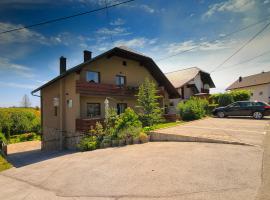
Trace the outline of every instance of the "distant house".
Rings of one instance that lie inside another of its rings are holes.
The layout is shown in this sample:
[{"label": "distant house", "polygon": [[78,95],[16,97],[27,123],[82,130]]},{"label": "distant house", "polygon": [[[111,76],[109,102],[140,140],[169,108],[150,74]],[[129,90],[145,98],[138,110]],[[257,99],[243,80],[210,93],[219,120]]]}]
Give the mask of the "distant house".
[{"label": "distant house", "polygon": [[66,70],[66,58],[60,57],[60,74],[49,82],[34,90],[32,94],[40,91],[41,98],[42,124],[42,149],[49,150],[66,148],[71,149],[75,148],[83,133],[90,130],[91,126],[94,126],[96,122],[104,119],[105,115],[105,101],[109,102],[109,106],[115,108],[120,115],[128,107],[135,107],[137,100],[136,94],[138,90],[138,86],[147,78],[156,83],[158,87],[158,92],[161,97],[159,102],[161,107],[165,109],[170,103],[169,99],[179,97],[179,94],[170,82],[151,58],[124,47],[116,47],[108,51],[93,58],[90,51],[84,51],[84,62],[70,69]]},{"label": "distant house", "polygon": [[270,71],[268,72],[264,72],[257,74],[249,76],[244,77],[240,77],[225,90],[227,90],[246,89],[251,91],[251,100],[255,100],[267,102],[269,103],[270,101]]},{"label": "distant house", "polygon": [[175,106],[179,101],[188,99],[192,96],[200,94],[209,94],[209,89],[215,87],[215,85],[209,73],[206,72],[196,67],[191,67],[193,68],[189,68],[181,70],[170,72],[165,74],[166,76],[177,90],[180,95],[180,98],[175,99],[171,99],[171,101]]}]

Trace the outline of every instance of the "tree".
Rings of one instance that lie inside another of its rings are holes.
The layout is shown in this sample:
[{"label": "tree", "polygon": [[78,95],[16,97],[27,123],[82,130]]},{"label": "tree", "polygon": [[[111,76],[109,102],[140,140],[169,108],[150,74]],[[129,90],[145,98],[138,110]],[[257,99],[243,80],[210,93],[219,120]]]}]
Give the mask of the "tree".
[{"label": "tree", "polygon": [[155,124],[160,122],[162,119],[162,111],[159,104],[158,99],[161,97],[157,95],[157,91],[155,83],[146,78],[144,82],[139,87],[138,97],[137,101],[139,110],[139,117],[144,126],[151,126]]},{"label": "tree", "polygon": [[25,94],[22,99],[21,106],[25,108],[27,108],[31,106],[31,103],[29,99],[28,95]]}]

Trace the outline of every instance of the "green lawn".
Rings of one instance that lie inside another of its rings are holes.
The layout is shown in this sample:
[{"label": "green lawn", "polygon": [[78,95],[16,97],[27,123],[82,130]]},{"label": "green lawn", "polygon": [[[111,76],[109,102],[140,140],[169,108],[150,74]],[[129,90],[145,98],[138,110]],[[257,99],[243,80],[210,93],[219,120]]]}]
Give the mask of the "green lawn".
[{"label": "green lawn", "polygon": [[13,166],[9,163],[0,155],[0,172],[10,168]]},{"label": "green lawn", "polygon": [[154,126],[153,125],[154,130],[160,129],[167,128],[179,125],[185,123],[182,121],[177,121],[175,122],[169,122],[158,124]]}]

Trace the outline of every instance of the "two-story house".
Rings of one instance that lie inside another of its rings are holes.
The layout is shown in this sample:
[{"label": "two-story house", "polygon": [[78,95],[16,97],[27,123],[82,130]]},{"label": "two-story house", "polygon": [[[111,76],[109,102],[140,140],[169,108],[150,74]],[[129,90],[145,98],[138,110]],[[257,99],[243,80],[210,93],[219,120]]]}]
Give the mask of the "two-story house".
[{"label": "two-story house", "polygon": [[181,98],[171,99],[171,103],[175,106],[180,102],[178,101],[186,100],[195,95],[205,94],[209,94],[210,88],[214,88],[216,86],[215,85],[209,73],[206,72],[196,67],[191,67],[193,68],[188,68],[171,72],[165,74],[166,76],[174,86],[177,90]]},{"label": "two-story house", "polygon": [[90,51],[84,51],[84,62],[72,68],[66,70],[66,58],[60,57],[60,75],[38,88],[31,92],[33,95],[40,90],[42,121],[42,149],[46,150],[67,148],[74,149],[79,141],[83,132],[89,130],[91,126],[94,126],[97,121],[104,119],[105,115],[105,101],[107,98],[110,107],[115,107],[118,113],[122,113],[126,107],[135,108],[137,97],[135,96],[139,85],[147,78],[155,82],[159,89],[159,93],[162,97],[160,100],[160,107],[169,106],[169,98],[178,98],[179,94],[170,82],[151,58],[124,47],[116,47],[92,59]]}]

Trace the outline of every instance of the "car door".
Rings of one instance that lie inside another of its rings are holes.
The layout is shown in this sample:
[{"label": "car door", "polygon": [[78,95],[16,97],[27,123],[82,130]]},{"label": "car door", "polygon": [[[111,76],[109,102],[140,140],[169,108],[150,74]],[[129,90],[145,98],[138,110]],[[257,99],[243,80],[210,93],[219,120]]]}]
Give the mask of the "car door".
[{"label": "car door", "polygon": [[240,106],[238,102],[235,102],[235,103],[228,105],[225,109],[226,115],[231,116],[235,116],[239,115],[240,107]]},{"label": "car door", "polygon": [[248,102],[239,102],[240,107],[239,112],[239,116],[248,116],[252,115],[252,109],[253,111],[252,107],[253,107],[252,103],[247,101]]}]

